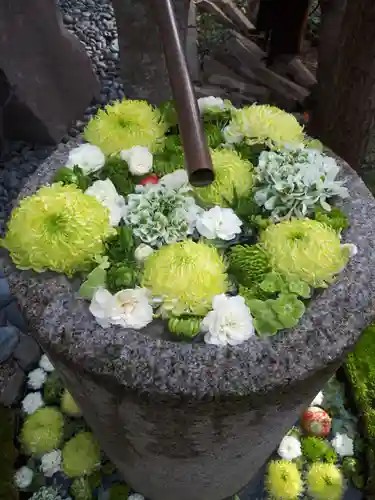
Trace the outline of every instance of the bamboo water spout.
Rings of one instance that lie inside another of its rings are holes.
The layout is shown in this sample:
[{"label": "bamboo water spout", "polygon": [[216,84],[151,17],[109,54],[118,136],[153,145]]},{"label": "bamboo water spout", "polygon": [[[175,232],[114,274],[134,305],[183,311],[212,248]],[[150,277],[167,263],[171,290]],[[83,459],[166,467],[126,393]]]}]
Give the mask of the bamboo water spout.
[{"label": "bamboo water spout", "polygon": [[190,183],[194,186],[204,186],[210,184],[214,179],[214,175],[212,163],[203,129],[199,111],[180,38],[172,4],[172,0],[146,0],[151,2],[155,14],[155,18],[158,25],[163,47],[172,93],[175,103],[185,156],[185,167],[188,172]]}]

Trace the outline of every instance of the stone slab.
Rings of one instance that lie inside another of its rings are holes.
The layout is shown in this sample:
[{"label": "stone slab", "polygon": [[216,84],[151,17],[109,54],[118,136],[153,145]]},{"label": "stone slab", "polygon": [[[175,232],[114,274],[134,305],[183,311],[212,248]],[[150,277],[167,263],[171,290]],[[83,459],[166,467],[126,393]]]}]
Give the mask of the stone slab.
[{"label": "stone slab", "polygon": [[7,406],[11,406],[16,403],[21,399],[23,391],[25,379],[25,374],[14,360],[10,360],[5,363],[0,365],[0,404]]},{"label": "stone slab", "polygon": [[18,363],[23,370],[28,371],[36,366],[42,354],[39,346],[30,334],[26,335],[21,333],[19,343],[13,354],[14,358]]},{"label": "stone slab", "polygon": [[6,102],[12,87],[14,91],[14,96],[4,109],[4,132],[7,137],[46,144],[58,142],[62,138],[73,121],[81,117],[93,98],[99,94],[99,83],[94,75],[90,61],[81,44],[72,34],[63,27],[62,19],[54,0],[35,0],[31,3],[20,0],[3,0],[0,5],[0,107]]},{"label": "stone slab", "polygon": [[[296,328],[267,339],[253,338],[240,346],[219,348],[202,344],[188,344],[169,342],[152,335],[154,324],[142,332],[114,327],[103,330],[94,321],[85,302],[76,298],[74,285],[64,277],[51,273],[39,274],[16,270],[5,256],[2,260],[11,290],[16,296],[33,332],[64,379],[105,451],[133,488],[153,500],[218,500],[228,497],[245,486],[264,463],[300,413],[337,369],[364,329],[375,317],[375,201],[361,180],[346,163],[339,161],[352,198],[340,201],[339,206],[350,218],[351,226],[344,236],[344,241],[357,244],[359,250],[336,282],[313,301]],[[61,147],[33,176],[21,196],[32,193],[40,186],[50,181],[54,173],[65,161],[71,144]]]}]

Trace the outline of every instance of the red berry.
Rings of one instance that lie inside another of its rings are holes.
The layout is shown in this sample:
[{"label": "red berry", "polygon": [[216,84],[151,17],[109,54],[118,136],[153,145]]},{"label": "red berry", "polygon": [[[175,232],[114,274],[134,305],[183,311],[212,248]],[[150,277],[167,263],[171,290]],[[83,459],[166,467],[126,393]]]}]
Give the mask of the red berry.
[{"label": "red berry", "polygon": [[140,181],[140,184],[143,185],[150,184],[148,183],[157,184],[158,182],[158,178],[156,174],[151,174]]}]

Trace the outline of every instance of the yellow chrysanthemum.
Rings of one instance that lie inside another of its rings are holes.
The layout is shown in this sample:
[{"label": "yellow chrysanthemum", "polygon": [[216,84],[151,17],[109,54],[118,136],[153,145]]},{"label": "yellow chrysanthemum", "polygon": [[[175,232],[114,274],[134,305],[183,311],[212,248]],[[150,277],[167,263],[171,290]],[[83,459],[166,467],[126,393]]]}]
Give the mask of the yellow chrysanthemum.
[{"label": "yellow chrysanthemum", "polygon": [[314,500],[339,500],[343,498],[344,484],[344,480],[341,472],[334,464],[316,463],[311,466],[311,467],[308,473],[307,480],[309,493]]},{"label": "yellow chrysanthemum", "polygon": [[293,275],[312,286],[317,287],[323,287],[332,282],[335,275],[339,273],[347,263],[349,255],[345,248],[341,247],[339,235],[333,229],[317,221],[308,219],[294,219],[269,226],[261,235],[261,241],[270,258],[273,269],[285,275]]},{"label": "yellow chrysanthemum", "polygon": [[163,310],[176,316],[186,313],[197,315],[204,315],[211,309],[213,297],[227,291],[227,277],[223,260],[215,248],[202,243],[196,243],[189,240],[163,247],[148,258],[145,264],[142,286],[150,289],[153,297],[163,299]]},{"label": "yellow chrysanthemum", "polygon": [[162,139],[166,131],[166,126],[162,119],[160,112],[145,101],[135,100],[124,100],[115,102],[106,106],[104,110],[99,110],[95,117],[91,119],[85,129],[84,134],[86,141],[99,147],[107,155],[112,154],[138,146],[146,147],[151,151],[157,150]]},{"label": "yellow chrysanthemum", "polygon": [[197,197],[204,205],[209,206],[218,205],[222,207],[228,207],[233,200],[236,194],[239,196],[245,196],[249,194],[254,182],[253,166],[249,161],[242,159],[236,151],[228,149],[219,149],[210,151],[213,164],[215,176],[214,182],[208,186],[194,188],[194,192]]},{"label": "yellow chrysanthemum", "polygon": [[93,262],[95,258],[104,252],[103,241],[115,232],[110,225],[108,210],[92,196],[86,195],[74,185],[63,186],[57,182],[51,186],[43,187],[35,194],[22,200],[18,208],[13,211],[6,236],[1,242],[2,246],[9,250],[12,261],[21,269],[32,269],[37,272],[41,272],[47,269],[71,276],[76,271],[84,270]]},{"label": "yellow chrysanthemum", "polygon": [[266,489],[272,499],[277,500],[296,500],[302,492],[303,486],[301,476],[296,464],[285,460],[278,460],[276,461],[271,461],[269,465],[265,483]]},{"label": "yellow chrysanthemum", "polygon": [[300,144],[304,141],[303,127],[298,122],[294,116],[274,106],[266,105],[250,105],[232,112],[232,120],[229,125],[227,131],[229,135],[236,135],[243,136],[249,144],[260,144],[264,143],[269,145]]}]

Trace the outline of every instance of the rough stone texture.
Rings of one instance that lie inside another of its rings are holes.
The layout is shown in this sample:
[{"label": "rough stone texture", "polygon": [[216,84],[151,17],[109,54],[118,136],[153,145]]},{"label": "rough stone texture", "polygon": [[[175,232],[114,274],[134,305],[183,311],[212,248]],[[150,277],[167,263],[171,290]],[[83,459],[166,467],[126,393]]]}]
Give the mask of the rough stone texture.
[{"label": "rough stone texture", "polygon": [[36,365],[42,354],[39,346],[30,334],[21,334],[19,343],[17,347],[14,352],[13,356],[23,370],[28,371]]},{"label": "rough stone texture", "polygon": [[99,84],[93,73],[89,59],[78,40],[64,28],[54,0],[36,0],[32,2],[25,2],[21,0],[5,0],[0,3],[0,105],[4,105],[8,98],[10,89],[14,87],[15,97],[9,101],[4,111],[4,133],[8,137],[46,144],[60,141],[73,121],[81,117],[94,96],[99,94]]},{"label": "rough stone texture", "polygon": [[[156,1],[150,0],[112,0],[115,13],[119,40],[121,72],[125,94],[129,99],[144,99],[153,104],[159,104],[169,99],[171,95],[168,77],[165,65],[162,46],[153,12],[156,8]],[[183,44],[185,44],[188,20],[188,15],[190,0],[175,0],[173,2]]]},{"label": "rough stone texture", "polygon": [[11,325],[7,326],[0,327],[0,364],[6,361],[10,358],[19,342],[20,337],[19,332],[17,328]]},{"label": "rough stone texture", "polygon": [[25,378],[25,374],[14,360],[10,360],[0,366],[0,404],[6,406],[10,406],[16,403],[20,400],[24,386]]},{"label": "rough stone texture", "polygon": [[[260,468],[288,429],[292,426],[300,410],[309,403],[352,348],[362,331],[373,320],[375,308],[375,201],[363,183],[347,164],[342,163],[343,171],[352,198],[340,202],[340,206],[350,217],[351,225],[343,240],[357,244],[359,249],[336,283],[319,295],[310,306],[297,328],[268,339],[253,338],[241,346],[220,348],[201,344],[175,343],[153,338],[153,325],[141,332],[114,327],[104,330],[97,325],[89,313],[87,303],[74,297],[76,286],[65,278],[51,273],[40,275],[15,269],[4,253],[0,255],[11,289],[18,299],[33,331],[62,375],[105,451],[134,488],[153,500],[219,500],[229,496],[244,486]],[[63,163],[71,144],[63,146],[37,172],[24,190],[23,195],[29,194],[51,178],[55,170]]]}]

